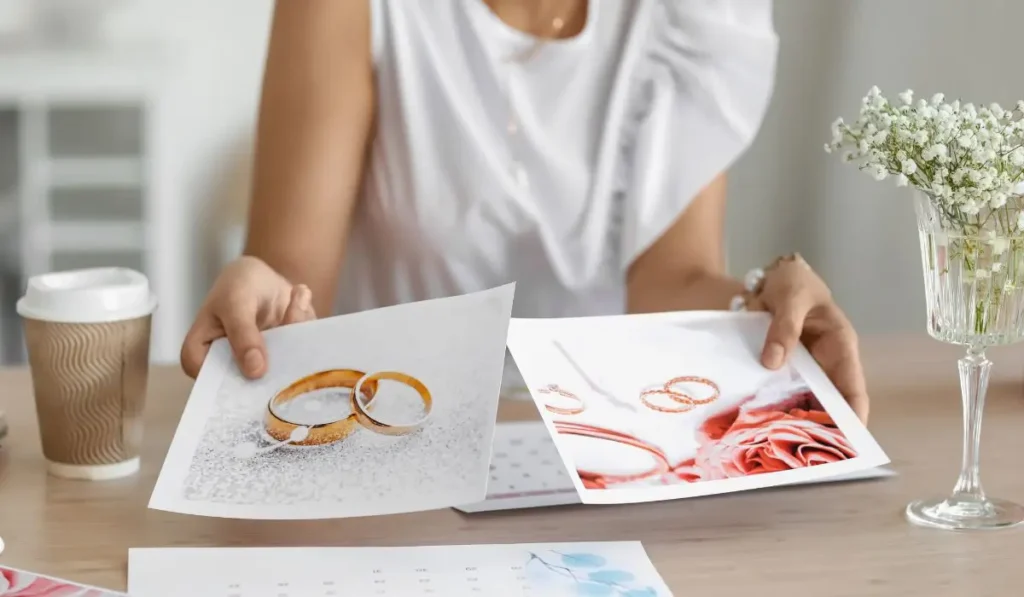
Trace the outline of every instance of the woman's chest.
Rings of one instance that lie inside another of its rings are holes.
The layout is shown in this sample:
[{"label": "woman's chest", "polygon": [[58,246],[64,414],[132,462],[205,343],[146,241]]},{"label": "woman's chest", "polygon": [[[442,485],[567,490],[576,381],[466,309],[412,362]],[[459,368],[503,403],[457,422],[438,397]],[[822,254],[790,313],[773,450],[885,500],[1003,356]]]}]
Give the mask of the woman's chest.
[{"label": "woman's chest", "polygon": [[446,3],[452,11],[433,11],[424,19],[408,20],[408,11],[390,17],[388,39],[377,59],[378,122],[369,165],[367,213],[376,220],[427,242],[444,242],[453,250],[461,237],[471,246],[483,236],[510,238],[529,235],[582,242],[581,229],[596,224],[592,216],[610,199],[618,131],[605,128],[618,84],[622,84],[618,45],[599,38],[602,31],[593,31],[588,47],[540,44],[527,60],[515,59],[522,49],[501,39],[480,35],[470,16],[455,9],[461,2]]}]

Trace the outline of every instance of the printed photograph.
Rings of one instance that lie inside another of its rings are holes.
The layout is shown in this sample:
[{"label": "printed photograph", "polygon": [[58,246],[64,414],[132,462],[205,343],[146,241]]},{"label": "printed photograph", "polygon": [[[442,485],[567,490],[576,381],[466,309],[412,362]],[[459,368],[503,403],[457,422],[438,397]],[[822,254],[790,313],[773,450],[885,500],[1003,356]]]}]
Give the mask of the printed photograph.
[{"label": "printed photograph", "polygon": [[69,581],[4,566],[0,566],[0,597],[127,597],[125,593],[114,592]]},{"label": "printed photograph", "polygon": [[[573,448],[574,461],[593,460],[587,456],[596,450],[609,460],[604,470],[576,469],[586,489],[606,489],[625,484],[672,484],[716,480],[797,469],[855,458],[857,452],[796,371],[788,367],[787,376],[771,380],[756,392],[722,409],[715,404],[720,397],[714,381],[696,376],[671,379],[665,383],[640,392],[636,400],[644,407],[668,416],[692,412],[688,427],[696,420],[692,441],[679,440],[690,449],[673,450],[673,446],[662,447],[641,433],[634,435],[598,425],[574,422],[563,410],[554,428]],[[675,452],[675,460],[668,455]]]},{"label": "printed photograph", "polygon": [[601,318],[587,326],[513,321],[510,344],[568,470],[575,472],[584,503],[588,494],[620,492],[624,495],[589,498],[605,503],[667,499],[820,480],[887,465],[887,458],[808,354],[797,355],[779,370],[767,370],[758,360],[766,328],[764,321],[744,315],[726,315],[681,322],[640,323],[622,318]]},{"label": "printed photograph", "polygon": [[270,370],[262,380],[246,380],[235,367],[227,345],[214,345],[183,416],[153,497],[153,507],[208,515],[245,518],[311,518],[357,516],[430,509],[467,503],[484,498],[504,356],[504,340],[510,310],[511,292],[506,296],[481,293],[283,327],[266,334]]}]

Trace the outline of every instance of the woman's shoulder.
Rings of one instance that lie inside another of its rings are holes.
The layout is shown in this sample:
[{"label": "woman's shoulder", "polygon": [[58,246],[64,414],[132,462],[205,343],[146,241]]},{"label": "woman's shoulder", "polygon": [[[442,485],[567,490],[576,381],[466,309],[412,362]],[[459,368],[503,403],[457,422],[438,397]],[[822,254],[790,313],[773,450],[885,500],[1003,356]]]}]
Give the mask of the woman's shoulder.
[{"label": "woman's shoulder", "polygon": [[751,143],[765,118],[773,91],[778,47],[770,0],[647,0],[634,25],[635,67],[630,70],[627,112],[619,137],[620,154],[626,156],[620,178],[630,203],[622,236],[621,260],[625,268],[665,231],[666,223],[674,222],[700,190],[726,171]]},{"label": "woman's shoulder", "polygon": [[769,0],[652,0],[647,16],[650,21],[650,38],[666,56],[717,58],[723,60],[735,57],[769,57],[773,59],[777,49],[778,39],[773,22],[773,3]]}]

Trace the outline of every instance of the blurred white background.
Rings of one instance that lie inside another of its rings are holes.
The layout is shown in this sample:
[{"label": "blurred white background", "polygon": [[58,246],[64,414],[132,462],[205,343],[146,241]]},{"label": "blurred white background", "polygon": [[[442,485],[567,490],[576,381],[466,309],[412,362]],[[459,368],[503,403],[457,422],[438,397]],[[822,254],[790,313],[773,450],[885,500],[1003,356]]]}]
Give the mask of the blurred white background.
[{"label": "blurred white background", "polygon": [[[0,13],[0,75],[0,307],[0,363],[21,359],[20,325],[12,309],[29,271],[103,263],[144,268],[153,280],[161,297],[153,355],[156,361],[175,361],[181,340],[215,272],[239,247],[247,186],[249,155],[272,0],[1,0]],[[904,330],[924,333],[920,264],[909,192],[872,180],[822,152],[833,118],[854,116],[862,96],[874,84],[891,94],[908,87],[928,96],[939,91],[974,102],[1011,104],[1024,96],[1024,80],[1017,73],[1016,28],[1024,17],[1024,3],[1007,0],[838,0],[776,0],[776,23],[782,46],[775,98],[758,140],[732,173],[729,221],[730,268],[738,275],[783,253],[799,251],[823,274],[861,332]],[[24,35],[38,21],[38,11],[55,5],[73,11],[70,23],[49,19],[45,39]],[[86,15],[97,15],[95,37]]]}]

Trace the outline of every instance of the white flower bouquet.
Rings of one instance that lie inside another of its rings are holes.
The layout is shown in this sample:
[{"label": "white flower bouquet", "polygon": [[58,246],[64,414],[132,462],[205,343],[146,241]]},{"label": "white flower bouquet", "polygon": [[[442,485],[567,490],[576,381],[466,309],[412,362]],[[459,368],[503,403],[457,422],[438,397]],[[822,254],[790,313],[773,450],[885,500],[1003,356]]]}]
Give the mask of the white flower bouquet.
[{"label": "white flower bouquet", "polygon": [[[946,296],[945,304],[934,303],[929,295],[929,317],[946,312],[945,328],[961,328],[960,334],[936,334],[950,341],[966,334],[988,334],[995,325],[1008,324],[1007,318],[1021,319],[1021,301],[1007,301],[1008,295],[1024,290],[1024,198],[1021,193],[1024,176],[1024,101],[1018,101],[1014,110],[1006,110],[997,104],[979,108],[958,100],[947,103],[942,93],[916,103],[910,90],[899,94],[899,101],[893,104],[874,86],[863,100],[857,121],[849,124],[838,118],[832,125],[832,141],[824,146],[828,153],[837,152],[877,180],[894,179],[897,185],[918,189],[918,220],[926,271],[926,291],[939,302]],[[950,311],[958,306],[974,312],[962,317]],[[958,286],[956,301],[950,300],[951,286]],[[1001,308],[1013,302],[1015,313]]]}]

